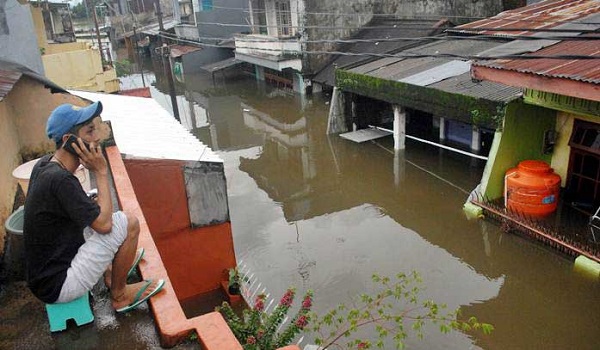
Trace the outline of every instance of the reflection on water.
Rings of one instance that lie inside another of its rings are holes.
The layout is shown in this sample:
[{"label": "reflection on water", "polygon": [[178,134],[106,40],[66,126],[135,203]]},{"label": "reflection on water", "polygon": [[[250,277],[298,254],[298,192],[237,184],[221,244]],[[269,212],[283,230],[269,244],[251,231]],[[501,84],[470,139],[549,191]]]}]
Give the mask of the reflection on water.
[{"label": "reflection on water", "polygon": [[180,100],[182,123],[202,141],[219,153],[225,162],[231,215],[237,258],[250,268],[275,299],[293,284],[301,295],[308,287],[315,290],[315,310],[322,313],[341,302],[349,303],[351,298],[372,288],[370,278],[373,273],[388,275],[416,270],[422,275],[425,289],[421,296],[446,304],[451,308],[462,307],[465,314],[493,324],[497,330],[490,336],[455,334],[441,336],[435,327],[428,329],[424,340],[409,339],[408,347],[434,349],[462,349],[476,347],[491,349],[573,348],[592,349],[600,342],[600,288],[598,283],[573,274],[571,262],[546,249],[515,236],[502,234],[497,226],[483,221],[467,221],[461,209],[468,194],[479,182],[484,163],[408,140],[406,150],[394,153],[392,138],[358,144],[325,133],[329,105],[327,96],[301,97],[270,89],[247,78],[212,87],[210,77],[188,76]]}]

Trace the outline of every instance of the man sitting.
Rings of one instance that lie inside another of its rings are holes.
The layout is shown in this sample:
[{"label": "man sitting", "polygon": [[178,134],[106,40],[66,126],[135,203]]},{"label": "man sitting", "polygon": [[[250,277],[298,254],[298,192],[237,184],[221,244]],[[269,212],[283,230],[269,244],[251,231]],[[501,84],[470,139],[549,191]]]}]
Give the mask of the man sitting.
[{"label": "man sitting", "polygon": [[[74,300],[89,292],[103,275],[111,293],[112,305],[117,312],[125,312],[133,309],[161,290],[164,284],[163,280],[127,284],[127,277],[136,259],[139,229],[138,219],[129,213],[120,211],[114,213],[109,188],[108,166],[98,142],[99,138],[96,119],[102,111],[102,104],[97,102],[83,108],[64,103],[52,112],[47,122],[46,133],[56,144],[56,153],[41,158],[33,169],[24,209],[24,240],[26,249],[27,283],[34,295],[46,303],[62,303]],[[88,197],[74,173],[81,164],[94,174],[97,184],[97,196],[95,200]]]}]

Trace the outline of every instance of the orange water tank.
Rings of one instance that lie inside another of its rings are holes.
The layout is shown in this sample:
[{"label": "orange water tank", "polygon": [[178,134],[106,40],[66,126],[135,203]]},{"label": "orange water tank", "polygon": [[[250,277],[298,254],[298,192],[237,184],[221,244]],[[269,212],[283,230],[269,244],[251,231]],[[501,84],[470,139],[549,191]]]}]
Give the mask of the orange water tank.
[{"label": "orange water tank", "polygon": [[556,209],[559,195],[561,179],[559,175],[555,174],[552,168],[546,162],[535,160],[526,160],[519,163],[517,167],[509,169],[506,173],[505,178],[505,204],[508,209],[521,213],[535,217],[543,217],[553,213]]}]

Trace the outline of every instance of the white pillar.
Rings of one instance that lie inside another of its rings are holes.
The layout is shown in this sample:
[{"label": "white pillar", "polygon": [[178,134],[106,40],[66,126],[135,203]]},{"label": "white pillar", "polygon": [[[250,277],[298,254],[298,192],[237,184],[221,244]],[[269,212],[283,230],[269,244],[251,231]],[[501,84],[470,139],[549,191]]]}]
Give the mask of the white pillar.
[{"label": "white pillar", "polygon": [[405,149],[405,138],[406,132],[405,134],[406,113],[404,108],[398,105],[393,105],[394,115],[393,133],[394,139],[394,149],[397,150]]},{"label": "white pillar", "polygon": [[345,113],[344,106],[345,108],[345,94],[336,87],[334,88],[330,104],[330,109],[328,119],[328,124],[326,134],[336,134],[340,133],[347,132]]},{"label": "white pillar", "polygon": [[446,128],[445,119],[444,117],[440,117],[439,120],[439,137],[440,141],[445,140],[446,136]]},{"label": "white pillar", "polygon": [[471,148],[474,153],[478,153],[480,151],[481,147],[480,148],[481,140],[481,136],[480,129],[476,126],[473,125],[472,130],[472,135]]},{"label": "white pillar", "polygon": [[352,95],[351,108],[352,129],[352,131],[356,131],[358,127],[356,123],[357,119],[357,112],[356,114],[357,109],[357,105],[354,98],[354,95]]},{"label": "white pillar", "polygon": [[264,71],[264,67],[257,65],[255,65],[255,75],[257,80],[259,81],[263,81],[265,80]]},{"label": "white pillar", "polygon": [[405,178],[405,150],[395,150],[394,160],[393,164],[394,170],[393,168],[394,174],[394,181],[395,187],[399,187],[401,183]]}]

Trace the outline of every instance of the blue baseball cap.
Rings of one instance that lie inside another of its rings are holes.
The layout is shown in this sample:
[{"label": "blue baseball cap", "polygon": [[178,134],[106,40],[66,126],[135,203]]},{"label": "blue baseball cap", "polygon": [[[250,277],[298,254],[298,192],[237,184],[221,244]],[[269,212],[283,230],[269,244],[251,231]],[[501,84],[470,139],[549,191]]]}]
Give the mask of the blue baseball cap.
[{"label": "blue baseball cap", "polygon": [[85,123],[95,117],[100,115],[102,111],[102,104],[98,101],[85,107],[81,107],[70,104],[63,104],[53,110],[47,122],[46,131],[48,137],[57,143],[61,140],[62,136],[68,133],[70,129],[77,125]]}]

